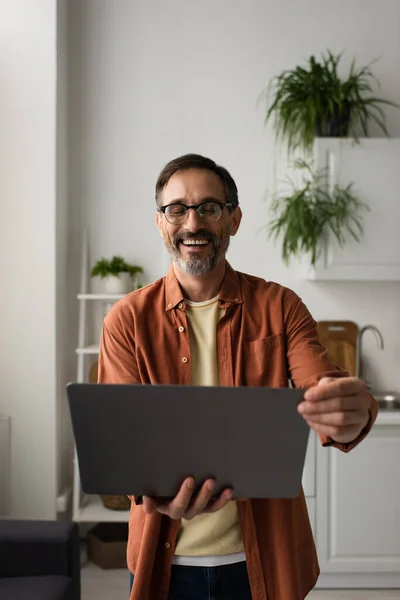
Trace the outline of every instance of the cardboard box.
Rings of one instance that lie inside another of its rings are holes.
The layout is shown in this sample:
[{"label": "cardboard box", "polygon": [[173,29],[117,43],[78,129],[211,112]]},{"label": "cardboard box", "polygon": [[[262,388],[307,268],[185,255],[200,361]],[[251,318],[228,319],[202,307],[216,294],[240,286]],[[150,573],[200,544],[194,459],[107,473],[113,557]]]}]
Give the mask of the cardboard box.
[{"label": "cardboard box", "polygon": [[103,569],[108,569],[127,568],[126,556],[126,552],[128,536],[128,523],[99,523],[87,532],[87,554],[89,559]]}]

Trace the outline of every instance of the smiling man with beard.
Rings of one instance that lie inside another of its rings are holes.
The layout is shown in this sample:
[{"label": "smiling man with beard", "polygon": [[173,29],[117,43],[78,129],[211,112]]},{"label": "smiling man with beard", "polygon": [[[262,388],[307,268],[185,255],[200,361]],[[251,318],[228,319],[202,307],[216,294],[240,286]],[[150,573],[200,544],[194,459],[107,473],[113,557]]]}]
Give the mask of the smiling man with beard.
[{"label": "smiling man with beard", "polygon": [[[362,382],[331,364],[318,339],[315,322],[299,297],[289,289],[253,276],[234,271],[225,258],[231,237],[238,231],[242,216],[235,182],[226,169],[204,156],[189,154],[169,162],[159,176],[156,186],[156,223],[173,261],[166,277],[128,295],[115,304],[104,320],[99,357],[99,383],[120,383],[286,387],[290,379],[296,387],[308,388],[298,411],[318,434],[324,446],[334,446],[345,452],[351,450],[367,435],[377,415],[377,406]],[[228,489],[215,498],[213,480],[206,480],[197,494],[193,495],[195,483],[189,476],[183,483],[176,497],[170,501],[146,497],[132,497],[127,554],[128,566],[131,572],[131,600],[303,600],[316,583],[319,569],[303,491],[294,499],[232,500],[232,490]],[[288,443],[282,431],[283,443]]]}]

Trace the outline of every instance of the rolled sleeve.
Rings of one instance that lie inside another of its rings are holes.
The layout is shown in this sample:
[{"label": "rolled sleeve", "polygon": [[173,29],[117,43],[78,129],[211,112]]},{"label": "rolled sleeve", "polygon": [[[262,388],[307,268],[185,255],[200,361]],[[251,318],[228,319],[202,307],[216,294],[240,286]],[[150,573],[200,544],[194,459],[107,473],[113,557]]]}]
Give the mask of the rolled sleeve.
[{"label": "rolled sleeve", "polygon": [[[301,388],[307,388],[317,385],[320,380],[325,377],[348,377],[350,373],[333,364],[328,357],[327,352],[320,342],[315,321],[302,301],[293,292],[289,292],[287,308],[285,315],[286,338],[289,375],[295,386]],[[376,419],[378,410],[376,400],[370,395],[371,400],[368,423],[356,439],[348,443],[339,443],[329,437],[319,434],[320,441],[324,447],[335,447],[344,452],[348,452],[354,448],[364,439],[371,429]]]}]

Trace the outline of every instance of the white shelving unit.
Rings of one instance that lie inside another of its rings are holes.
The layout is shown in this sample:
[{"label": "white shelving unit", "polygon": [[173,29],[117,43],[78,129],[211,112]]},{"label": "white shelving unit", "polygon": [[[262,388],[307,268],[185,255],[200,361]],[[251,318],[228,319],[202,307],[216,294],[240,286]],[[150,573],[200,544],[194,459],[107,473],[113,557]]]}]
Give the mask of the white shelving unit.
[{"label": "white shelving unit", "polygon": [[[108,311],[114,302],[122,298],[124,294],[92,294],[87,291],[89,277],[88,266],[88,246],[87,233],[84,232],[81,273],[81,292],[76,296],[79,303],[79,322],[77,356],[77,382],[88,382],[88,357],[96,356],[99,351],[99,344],[89,344],[87,338],[87,319],[91,312],[89,308],[93,307],[93,302],[101,302],[104,306],[104,314]],[[87,495],[82,492],[76,449],[75,448],[73,466],[73,520],[81,523],[112,522],[127,522],[129,517],[129,511],[112,510],[104,507],[100,497],[96,495]]]}]

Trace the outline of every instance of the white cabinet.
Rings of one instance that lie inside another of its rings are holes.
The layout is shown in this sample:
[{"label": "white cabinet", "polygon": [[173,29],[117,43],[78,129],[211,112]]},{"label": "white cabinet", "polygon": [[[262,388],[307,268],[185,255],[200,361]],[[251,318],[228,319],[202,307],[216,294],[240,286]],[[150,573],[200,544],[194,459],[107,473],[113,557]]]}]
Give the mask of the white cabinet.
[{"label": "white cabinet", "polygon": [[316,499],[314,498],[306,497],[306,502],[311,526],[314,538],[314,541],[316,538]]},{"label": "white cabinet", "polygon": [[315,539],[316,531],[316,524],[315,520],[316,508],[316,501],[315,497],[316,493],[316,446],[319,441],[315,432],[312,429],[310,432],[303,472],[302,483],[306,501],[310,522]]},{"label": "white cabinet", "polygon": [[309,436],[304,468],[303,471],[302,483],[304,491],[305,496],[310,498],[315,497],[315,481],[316,459],[316,436],[315,432],[311,429]]},{"label": "white cabinet", "polygon": [[400,414],[393,414],[392,420],[386,415],[379,417],[371,432],[359,446],[346,455],[334,448],[317,447],[316,529],[317,533],[317,549],[322,575],[336,575],[336,586],[334,577],[330,577],[331,587],[349,586],[378,587],[400,586]]},{"label": "white cabinet", "polygon": [[325,247],[315,269],[308,271],[307,278],[317,280],[351,280],[400,281],[400,238],[399,234],[400,214],[400,139],[370,138],[362,139],[358,145],[349,139],[327,138],[317,138],[314,146],[315,167],[327,169],[328,183],[330,190],[336,182],[344,186],[354,182],[354,190],[370,208],[370,212],[362,211],[364,223],[364,234],[359,243],[349,237],[346,246],[342,249],[330,235],[327,236]]}]

